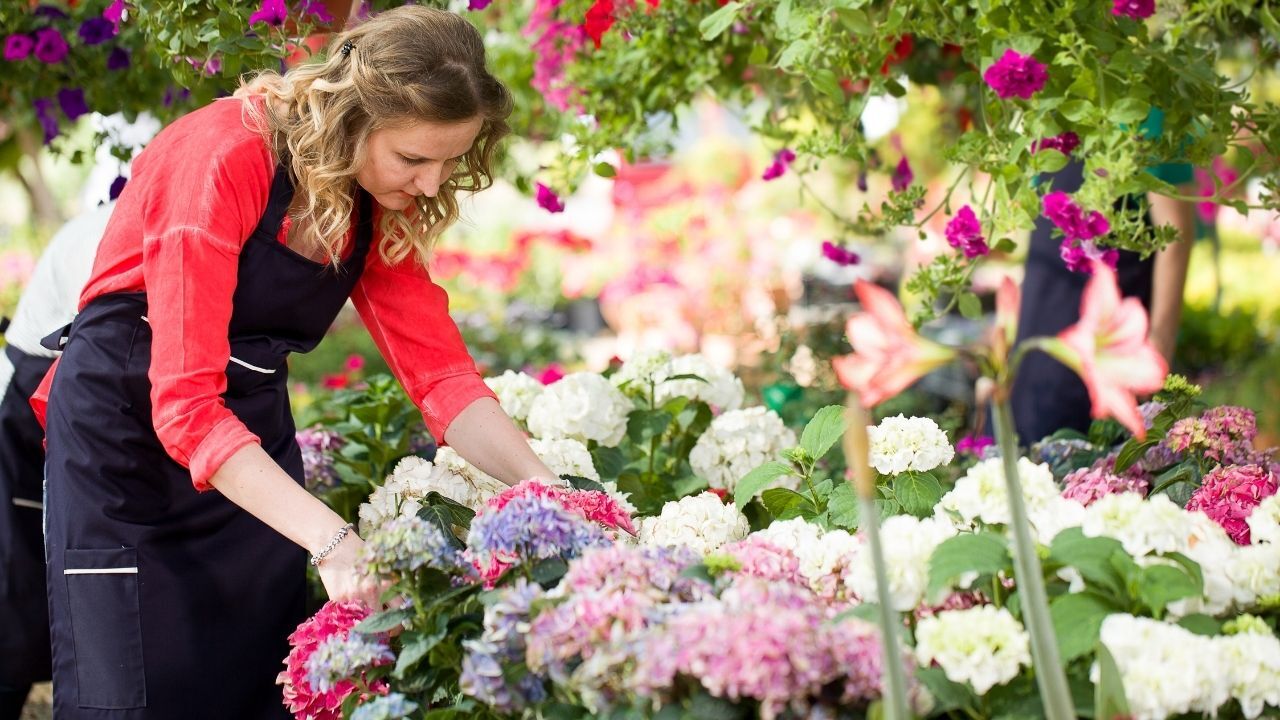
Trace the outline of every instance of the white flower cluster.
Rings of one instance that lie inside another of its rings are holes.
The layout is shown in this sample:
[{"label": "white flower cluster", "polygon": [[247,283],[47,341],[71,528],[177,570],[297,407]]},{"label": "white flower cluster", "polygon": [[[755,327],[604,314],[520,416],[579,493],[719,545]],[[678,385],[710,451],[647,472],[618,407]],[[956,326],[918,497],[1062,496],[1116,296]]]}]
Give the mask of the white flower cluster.
[{"label": "white flower cluster", "polygon": [[1206,585],[1212,576],[1216,578],[1225,572],[1225,583],[1233,592],[1233,599],[1237,608],[1243,610],[1251,609],[1261,601],[1280,597],[1280,544],[1268,542],[1233,548],[1229,559],[1225,564],[1225,568],[1201,568],[1206,575]]},{"label": "white flower cluster", "polygon": [[438,448],[433,463],[412,455],[400,461],[382,485],[374,489],[368,500],[359,507],[360,531],[364,536],[394,517],[415,515],[422,506],[422,500],[432,491],[475,510],[480,509],[488,499],[506,489],[506,485],[470,465],[449,447]]},{"label": "white flower cluster", "polygon": [[[776,413],[763,407],[752,407],[727,412],[716,418],[699,438],[690,454],[689,461],[694,473],[707,480],[711,487],[725,489],[732,492],[740,480],[753,469],[775,458],[781,451],[797,444],[796,434],[787,427]],[[799,484],[799,477],[789,475],[781,478],[771,486],[794,488]]]},{"label": "white flower cluster", "polygon": [[612,481],[601,481],[587,447],[579,441],[571,438],[535,439],[528,440],[532,450],[544,463],[551,470],[558,475],[571,475],[588,479],[601,483],[607,493],[629,513],[634,515],[637,509],[629,502],[629,495],[618,492],[616,482]]},{"label": "white flower cluster", "polygon": [[[701,354],[673,356],[664,351],[641,352],[629,360],[611,377],[612,382],[628,394],[646,399],[652,387],[655,405],[660,406],[674,397],[687,397],[705,402],[717,412],[740,409],[745,398],[745,390],[741,381],[732,372],[714,365]],[[692,375],[702,379],[669,379],[683,375]]]},{"label": "white flower cluster", "polygon": [[[885,519],[881,524],[880,531],[889,577],[891,604],[894,611],[905,612],[913,610],[923,601],[928,581],[929,560],[937,546],[957,533],[955,528],[945,520],[935,517],[921,520],[909,515],[897,515]],[[877,585],[871,553],[859,553],[854,559],[846,582],[850,589],[866,602],[876,602]]]},{"label": "white flower cluster", "polygon": [[1004,684],[1017,677],[1023,667],[1029,667],[1031,662],[1029,638],[1022,625],[1005,609],[992,606],[980,606],[962,610],[944,611],[920,621],[916,631],[916,657],[921,666],[927,667],[936,661],[951,682],[969,683],[980,696],[995,686]]},{"label": "white flower cluster", "polygon": [[908,471],[926,472],[950,462],[954,456],[954,449],[946,435],[931,418],[896,416],[883,419],[877,426],[868,427],[870,446],[870,463],[881,475],[896,475]]},{"label": "white flower cluster", "polygon": [[1267,543],[1280,544],[1280,492],[1266,498],[1255,508],[1247,519],[1247,523],[1250,529],[1252,543]]},{"label": "white flower cluster", "polygon": [[792,551],[799,559],[800,571],[814,591],[821,596],[838,600],[845,587],[844,579],[862,550],[862,542],[859,537],[840,529],[825,531],[817,525],[800,518],[781,521],[776,521],[755,534],[781,548]]},{"label": "white flower cluster", "polygon": [[748,519],[733,505],[724,503],[716,494],[708,492],[665,503],[659,516],[640,519],[638,530],[639,544],[647,546],[687,546],[700,555],[711,554],[727,543],[745,538],[749,531]]},{"label": "white flower cluster", "polygon": [[501,376],[486,378],[485,382],[496,395],[503,410],[514,420],[522,423],[527,419],[534,400],[545,390],[545,386],[536,379],[522,372],[507,370]]},{"label": "white flower cluster", "polygon": [[533,400],[527,419],[528,428],[533,435],[541,439],[567,437],[576,439],[584,443],[592,439],[608,448],[617,446],[626,433],[628,415],[633,408],[632,402],[600,374],[580,372],[570,374],[546,388]]},{"label": "white flower cluster", "polygon": [[[1254,718],[1262,713],[1264,706],[1280,707],[1280,642],[1274,635],[1249,632],[1238,635],[1209,637],[1195,634],[1179,626],[1151,619],[1116,613],[1106,618],[1101,628],[1101,641],[1116,660],[1132,715],[1139,720],[1161,720],[1166,717],[1188,713],[1216,714],[1217,709],[1230,699],[1238,700],[1246,717]],[[1097,683],[1099,671],[1096,664],[1092,673]]]},{"label": "white flower cluster", "polygon": [[[971,529],[980,525],[1007,525],[1012,521],[1002,458],[992,458],[976,463],[939,502],[937,510],[955,520],[958,529]],[[1085,508],[1077,502],[1062,498],[1051,471],[1046,465],[1034,463],[1026,458],[1019,458],[1017,465],[1024,503],[1037,540],[1047,545],[1062,528],[1079,526]]]}]

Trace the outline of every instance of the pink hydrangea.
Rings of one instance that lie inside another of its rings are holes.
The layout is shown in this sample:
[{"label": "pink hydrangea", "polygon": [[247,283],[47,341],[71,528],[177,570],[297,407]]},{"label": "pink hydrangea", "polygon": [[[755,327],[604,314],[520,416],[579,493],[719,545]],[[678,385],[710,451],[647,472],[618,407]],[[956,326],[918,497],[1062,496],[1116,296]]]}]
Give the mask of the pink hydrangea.
[{"label": "pink hydrangea", "polygon": [[945,237],[951,246],[961,250],[966,258],[973,258],[983,256],[989,253],[989,249],[982,234],[981,225],[971,207],[965,204],[947,224],[945,228]]},{"label": "pink hydrangea", "polygon": [[613,529],[621,529],[633,535],[636,533],[630,514],[605,492],[590,490],[577,490],[561,486],[550,486],[536,480],[526,480],[487,500],[487,507],[495,511],[500,510],[513,499],[530,496],[550,499],[565,508],[589,520]]},{"label": "pink hydrangea", "polygon": [[1121,475],[1114,474],[1114,457],[1100,459],[1090,467],[1076,470],[1067,475],[1064,480],[1065,487],[1062,496],[1088,506],[1107,495],[1133,491],[1144,497],[1151,487],[1149,479],[1139,466],[1135,465]]},{"label": "pink hydrangea", "polygon": [[[318,692],[307,682],[307,661],[322,643],[334,636],[345,636],[362,620],[372,614],[365,605],[357,601],[334,602],[330,600],[313,616],[301,624],[288,638],[291,648],[284,662],[286,668],[276,677],[276,683],[283,686],[283,699],[285,707],[299,720],[341,720],[341,703],[357,688],[351,681],[342,681],[327,692]],[[388,690],[385,681],[379,680],[372,684],[370,689],[382,695]]]},{"label": "pink hydrangea", "polygon": [[1220,525],[1237,544],[1248,545],[1251,541],[1247,519],[1262,500],[1275,494],[1280,484],[1274,469],[1255,464],[1222,466],[1212,471],[1204,477],[1201,487],[1193,494],[1187,505],[1187,510],[1200,510]]},{"label": "pink hydrangea", "polygon": [[733,558],[740,566],[735,575],[742,577],[754,577],[769,581],[780,581],[808,588],[808,583],[800,570],[800,560],[792,551],[782,548],[760,536],[750,535],[746,539],[724,546],[719,552]]},{"label": "pink hydrangea", "polygon": [[1185,418],[1178,421],[1171,427],[1164,440],[1164,446],[1175,454],[1196,453],[1221,464],[1254,464],[1266,462],[1266,454],[1256,451],[1253,446],[1257,431],[1256,417],[1253,411],[1247,408],[1235,406],[1218,406],[1208,410],[1199,417]]},{"label": "pink hydrangea", "polygon": [[983,76],[984,80],[997,94],[1002,100],[1014,97],[1029,99],[1044,86],[1048,77],[1046,66],[1031,56],[1023,55],[1009,48],[996,62],[987,69]]}]

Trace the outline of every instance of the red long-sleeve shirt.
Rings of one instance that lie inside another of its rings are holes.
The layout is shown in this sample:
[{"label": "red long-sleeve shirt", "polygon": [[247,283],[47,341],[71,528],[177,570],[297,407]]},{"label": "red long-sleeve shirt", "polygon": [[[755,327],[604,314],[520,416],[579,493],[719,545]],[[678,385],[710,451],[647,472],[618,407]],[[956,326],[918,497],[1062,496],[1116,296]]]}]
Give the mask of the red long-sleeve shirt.
[{"label": "red long-sleeve shirt", "polygon": [[[240,99],[221,99],[176,121],[153,140],[134,162],[132,178],[123,192],[100,245],[92,273],[79,301],[81,308],[104,293],[145,290],[148,300],[148,321],[153,334],[150,370],[152,418],[158,437],[171,458],[190,469],[196,489],[208,490],[208,480],[237,449],[260,440],[226,407],[221,397],[227,386],[225,371],[230,353],[228,331],[240,251],[265,211],[276,162],[262,135],[244,126]],[[375,242],[351,296],[356,308],[394,374],[423,413],[428,428],[439,441],[455,416],[475,399],[494,396],[482,380],[448,312],[448,296],[412,257],[392,266],[380,259]],[[32,401],[41,412],[55,366]]]}]

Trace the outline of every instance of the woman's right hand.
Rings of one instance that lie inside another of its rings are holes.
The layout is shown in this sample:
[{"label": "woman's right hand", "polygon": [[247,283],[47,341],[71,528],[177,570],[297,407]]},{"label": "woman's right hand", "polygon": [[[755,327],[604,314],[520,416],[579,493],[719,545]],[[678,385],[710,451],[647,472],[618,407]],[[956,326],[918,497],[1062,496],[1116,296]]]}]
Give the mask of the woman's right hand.
[{"label": "woman's right hand", "polygon": [[359,600],[376,612],[382,610],[383,606],[380,596],[385,584],[363,572],[360,556],[365,542],[353,532],[346,536],[318,566],[319,574],[329,599],[336,601]]}]

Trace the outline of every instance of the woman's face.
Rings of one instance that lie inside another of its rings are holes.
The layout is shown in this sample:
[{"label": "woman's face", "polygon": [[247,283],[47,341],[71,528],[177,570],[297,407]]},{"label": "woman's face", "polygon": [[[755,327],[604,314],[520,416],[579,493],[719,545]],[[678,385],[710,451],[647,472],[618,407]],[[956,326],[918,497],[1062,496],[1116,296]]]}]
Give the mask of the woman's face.
[{"label": "woman's face", "polygon": [[460,159],[471,149],[484,121],[478,117],[470,120],[455,123],[417,122],[406,126],[390,127],[374,130],[367,140],[365,163],[356,171],[356,180],[363,189],[372,195],[381,206],[389,210],[402,211],[409,207],[417,196],[434,197],[453,172]]}]

